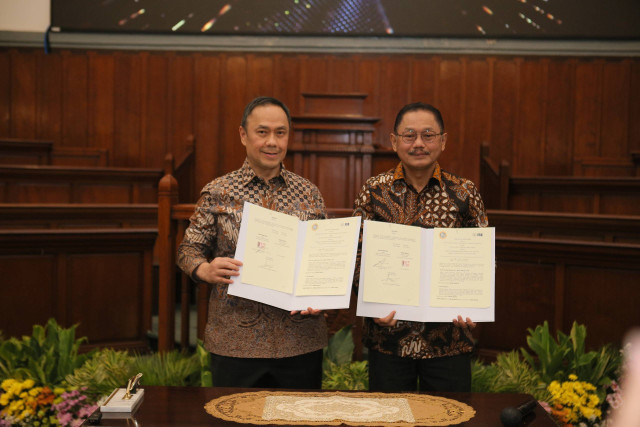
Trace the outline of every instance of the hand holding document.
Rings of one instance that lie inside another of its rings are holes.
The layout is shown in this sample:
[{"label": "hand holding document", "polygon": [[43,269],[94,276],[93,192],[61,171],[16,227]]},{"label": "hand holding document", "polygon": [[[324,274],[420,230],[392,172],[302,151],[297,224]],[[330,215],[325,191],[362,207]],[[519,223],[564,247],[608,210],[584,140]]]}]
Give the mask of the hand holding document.
[{"label": "hand holding document", "polygon": [[232,278],[233,282],[228,289],[229,294],[257,301],[287,310],[305,310],[309,307],[316,309],[331,309],[348,308],[361,220],[359,217],[301,221],[296,217],[273,211],[245,202],[235,258],[243,262],[239,276]]},{"label": "hand holding document", "polygon": [[426,322],[448,322],[460,315],[464,318],[468,317],[475,321],[494,321],[495,253],[494,228],[444,228],[428,229],[397,224],[368,221],[364,222],[362,256],[357,316],[383,318],[395,310],[395,319]]}]

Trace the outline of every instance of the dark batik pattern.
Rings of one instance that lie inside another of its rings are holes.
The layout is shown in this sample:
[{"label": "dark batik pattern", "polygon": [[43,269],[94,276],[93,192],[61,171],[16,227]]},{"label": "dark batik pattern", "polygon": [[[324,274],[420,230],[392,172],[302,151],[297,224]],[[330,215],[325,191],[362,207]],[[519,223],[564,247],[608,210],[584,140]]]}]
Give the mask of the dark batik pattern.
[{"label": "dark batik pattern", "polygon": [[[214,180],[204,187],[178,252],[178,266],[192,277],[195,270],[199,265],[216,257],[234,257],[242,215],[243,205],[245,201],[277,211],[296,216],[301,220],[326,219],[326,211],[323,199],[317,187],[305,179],[287,170],[282,166],[280,174],[267,182],[256,176],[246,160],[241,168]],[[212,286],[209,302],[209,313],[205,331],[205,348],[216,354],[233,357],[276,358],[295,356],[320,349],[327,344],[327,332],[326,323],[323,316],[291,316],[287,311],[249,300],[227,295],[227,284]]]},{"label": "dark batik pattern", "polygon": [[[481,196],[471,181],[443,171],[437,163],[433,176],[426,187],[419,193],[405,181],[401,162],[396,168],[367,180],[355,202],[354,215],[362,216],[364,220],[371,220],[395,223],[428,228],[441,227],[486,227],[488,222]],[[456,327],[451,323],[427,323],[404,321],[398,321],[395,327],[381,327],[370,318],[365,318],[363,342],[366,346],[383,353],[419,359],[456,355],[473,351],[473,339],[469,330]],[[354,284],[358,284],[361,252],[359,248]]]}]

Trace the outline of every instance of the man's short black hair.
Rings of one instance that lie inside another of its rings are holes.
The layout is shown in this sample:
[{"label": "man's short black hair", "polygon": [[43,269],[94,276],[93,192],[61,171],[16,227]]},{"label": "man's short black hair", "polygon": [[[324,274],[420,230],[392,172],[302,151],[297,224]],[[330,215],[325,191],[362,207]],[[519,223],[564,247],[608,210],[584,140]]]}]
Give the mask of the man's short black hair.
[{"label": "man's short black hair", "polygon": [[280,107],[286,114],[289,126],[291,129],[291,116],[289,110],[285,104],[276,98],[264,96],[260,96],[255,98],[246,106],[242,117],[241,126],[246,129],[246,123],[248,117],[256,107],[266,105],[274,105]]},{"label": "man's short black hair", "polygon": [[429,104],[421,102],[416,102],[405,105],[398,113],[395,120],[393,131],[397,134],[398,132],[398,127],[406,113],[414,111],[428,111],[432,113],[436,121],[440,127],[440,132],[444,132],[445,130],[443,119],[441,114],[439,110],[435,107]]}]

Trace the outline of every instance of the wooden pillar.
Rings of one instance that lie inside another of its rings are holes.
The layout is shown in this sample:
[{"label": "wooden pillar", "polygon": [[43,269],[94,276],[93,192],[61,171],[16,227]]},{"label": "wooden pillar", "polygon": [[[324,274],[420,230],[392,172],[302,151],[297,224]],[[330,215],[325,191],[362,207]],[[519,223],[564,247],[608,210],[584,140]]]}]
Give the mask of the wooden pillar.
[{"label": "wooden pillar", "polygon": [[176,180],[173,176],[173,157],[170,153],[165,158],[164,175],[159,182],[158,187],[158,227],[157,250],[159,265],[158,275],[159,279],[158,302],[158,351],[169,351],[174,347],[175,307],[175,240],[176,228],[175,223],[172,219],[172,207],[178,202],[178,185]]}]

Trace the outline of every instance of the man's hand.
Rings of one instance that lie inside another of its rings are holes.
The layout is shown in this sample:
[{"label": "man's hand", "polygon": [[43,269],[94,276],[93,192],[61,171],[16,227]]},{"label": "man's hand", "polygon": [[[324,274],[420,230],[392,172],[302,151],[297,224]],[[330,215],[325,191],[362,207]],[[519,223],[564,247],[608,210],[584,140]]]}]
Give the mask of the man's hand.
[{"label": "man's hand", "polygon": [[322,313],[322,310],[316,309],[314,309],[310,307],[308,307],[307,310],[299,311],[291,311],[291,313],[290,313],[292,316],[297,314],[299,313],[302,315],[311,315],[316,316]]},{"label": "man's hand", "polygon": [[383,318],[374,318],[374,322],[379,325],[381,326],[388,327],[394,327],[397,323],[397,319],[393,319],[396,313],[396,311],[392,311],[390,314]]},{"label": "man's hand", "polygon": [[241,261],[226,257],[219,257],[213,259],[211,262],[200,264],[197,268],[195,275],[199,279],[211,284],[231,284],[232,280],[228,277],[239,275],[239,267],[243,265]]},{"label": "man's hand", "polygon": [[475,324],[468,316],[464,321],[461,315],[458,315],[457,319],[453,319],[453,322],[455,326],[465,329],[473,330],[476,326],[476,322]]}]

